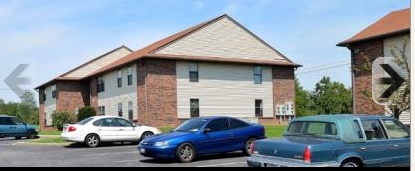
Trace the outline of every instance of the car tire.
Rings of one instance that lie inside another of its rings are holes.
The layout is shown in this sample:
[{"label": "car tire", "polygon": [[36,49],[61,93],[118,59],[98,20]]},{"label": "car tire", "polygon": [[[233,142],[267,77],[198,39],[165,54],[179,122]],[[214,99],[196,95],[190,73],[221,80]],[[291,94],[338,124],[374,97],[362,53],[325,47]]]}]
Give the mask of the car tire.
[{"label": "car tire", "polygon": [[251,151],[252,143],[257,139],[255,138],[250,138],[245,142],[243,151],[245,155],[249,156],[251,155]]},{"label": "car tire", "polygon": [[153,135],[154,135],[154,133],[149,131],[144,132],[141,136],[141,140],[142,140]]},{"label": "car tire", "polygon": [[360,167],[360,164],[354,160],[347,160],[343,161],[340,167]]},{"label": "car tire", "polygon": [[180,144],[178,148],[176,150],[176,156],[180,162],[184,163],[188,163],[192,161],[195,157],[196,154],[195,149],[193,145],[189,143],[182,143],[184,144]]},{"label": "car tire", "polygon": [[84,144],[85,143],[88,147],[93,148],[98,147],[100,143],[100,137],[98,135],[94,134],[90,134],[86,136]]},{"label": "car tire", "polygon": [[28,131],[27,135],[27,139],[34,139],[35,137],[36,136],[34,131]]}]

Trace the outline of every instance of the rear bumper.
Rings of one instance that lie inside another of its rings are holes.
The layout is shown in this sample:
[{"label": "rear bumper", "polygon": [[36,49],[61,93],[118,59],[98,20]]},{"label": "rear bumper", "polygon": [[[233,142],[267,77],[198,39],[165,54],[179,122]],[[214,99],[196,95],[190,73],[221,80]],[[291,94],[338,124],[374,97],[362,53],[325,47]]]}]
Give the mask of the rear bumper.
[{"label": "rear bumper", "polygon": [[305,163],[301,160],[283,158],[279,157],[266,156],[260,155],[254,155],[252,156],[247,158],[247,163],[249,167],[339,167],[341,163],[333,161],[334,162],[329,162],[309,163]]},{"label": "rear bumper", "polygon": [[84,142],[84,137],[77,134],[67,133],[61,133],[61,136],[63,140],[73,142]]}]

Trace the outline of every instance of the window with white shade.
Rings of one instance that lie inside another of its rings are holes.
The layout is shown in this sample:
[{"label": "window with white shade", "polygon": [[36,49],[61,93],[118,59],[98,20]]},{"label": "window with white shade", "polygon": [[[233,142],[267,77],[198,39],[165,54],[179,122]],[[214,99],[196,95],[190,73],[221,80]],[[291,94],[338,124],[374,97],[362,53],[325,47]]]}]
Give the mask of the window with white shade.
[{"label": "window with white shade", "polygon": [[198,63],[196,62],[190,62],[189,65],[189,81],[192,82],[198,82],[198,81],[199,75],[198,77],[199,72],[198,67]]}]

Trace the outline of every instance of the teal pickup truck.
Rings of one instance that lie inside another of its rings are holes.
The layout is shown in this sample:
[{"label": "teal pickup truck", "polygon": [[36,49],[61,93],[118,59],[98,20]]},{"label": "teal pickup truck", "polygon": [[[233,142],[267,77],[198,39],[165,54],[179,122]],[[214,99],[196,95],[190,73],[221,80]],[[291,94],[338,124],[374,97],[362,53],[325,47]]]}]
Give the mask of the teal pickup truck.
[{"label": "teal pickup truck", "polygon": [[409,166],[410,160],[410,134],[408,128],[396,119],[384,116],[364,115],[318,115],[309,117],[297,118],[291,121],[283,137],[279,139],[267,139],[255,141],[252,146],[252,156],[247,158],[247,165],[253,167],[353,167],[401,166]]}]

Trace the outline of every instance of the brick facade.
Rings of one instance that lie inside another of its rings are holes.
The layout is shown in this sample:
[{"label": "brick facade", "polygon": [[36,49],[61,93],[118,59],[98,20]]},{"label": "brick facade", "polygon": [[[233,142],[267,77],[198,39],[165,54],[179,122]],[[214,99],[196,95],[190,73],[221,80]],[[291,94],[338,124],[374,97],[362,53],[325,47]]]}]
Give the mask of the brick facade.
[{"label": "brick facade", "polygon": [[76,108],[80,109],[81,108],[85,106],[89,106],[90,102],[90,88],[88,83],[80,81],[58,81],[57,83],[56,81],[57,97],[57,111],[67,110],[71,111],[75,111]]},{"label": "brick facade", "polygon": [[175,126],[179,124],[177,117],[177,94],[176,71],[176,61],[163,59],[150,59],[146,60],[140,61],[137,64],[137,79],[138,86],[137,90],[138,104],[138,123],[152,126]]},{"label": "brick facade", "polygon": [[283,104],[285,104],[285,102],[295,102],[295,97],[294,68],[290,67],[275,66],[272,68],[273,88],[273,112],[275,117],[271,118],[259,118],[260,123],[269,125],[284,124],[288,121],[288,117],[285,117],[281,118],[281,123],[279,116],[276,116],[276,105]]},{"label": "brick facade", "polygon": [[373,40],[351,45],[350,44],[350,48],[352,52],[353,72],[355,77],[353,86],[354,90],[354,105],[355,109],[353,111],[357,114],[381,114],[385,113],[384,107],[375,103],[372,98],[371,91],[372,93],[372,73],[371,68],[364,67],[369,61],[369,66],[371,66],[374,60],[379,57],[383,57],[383,39],[377,39]]}]

